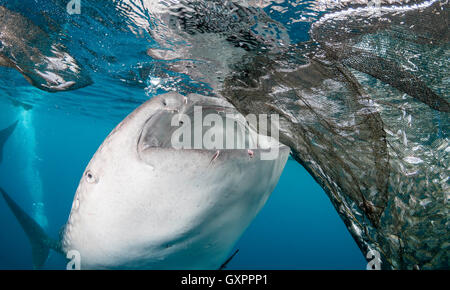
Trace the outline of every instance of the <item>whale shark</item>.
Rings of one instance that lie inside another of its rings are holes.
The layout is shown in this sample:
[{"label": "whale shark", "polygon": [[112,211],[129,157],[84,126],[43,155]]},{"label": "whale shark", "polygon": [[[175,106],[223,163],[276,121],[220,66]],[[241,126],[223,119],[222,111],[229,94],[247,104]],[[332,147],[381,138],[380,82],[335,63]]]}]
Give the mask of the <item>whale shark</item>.
[{"label": "whale shark", "polygon": [[[266,138],[258,139],[258,134],[244,121],[233,127],[211,126],[201,129],[204,122],[190,123],[191,133],[199,129],[219,137],[236,131],[246,133],[236,135],[236,145],[253,144],[249,150],[241,146],[237,149],[198,148],[178,149],[173,147],[170,140],[179,127],[171,126],[174,118],[176,125],[187,126],[187,120],[176,116],[180,113],[192,118],[200,107],[206,119],[211,113],[224,119],[239,122],[239,113],[226,101],[193,94],[186,97],[175,92],[154,97],[135,110],[110,133],[88,164],[77,189],[70,214],[59,241],[51,240],[39,225],[23,211],[2,188],[1,193],[31,241],[34,268],[39,268],[43,266],[51,249],[62,254],[79,253],[81,269],[216,269],[223,268],[236,241],[261,209],[276,185],[287,160],[290,151],[288,147]],[[271,160],[265,160],[261,155],[276,146],[278,154]]]}]

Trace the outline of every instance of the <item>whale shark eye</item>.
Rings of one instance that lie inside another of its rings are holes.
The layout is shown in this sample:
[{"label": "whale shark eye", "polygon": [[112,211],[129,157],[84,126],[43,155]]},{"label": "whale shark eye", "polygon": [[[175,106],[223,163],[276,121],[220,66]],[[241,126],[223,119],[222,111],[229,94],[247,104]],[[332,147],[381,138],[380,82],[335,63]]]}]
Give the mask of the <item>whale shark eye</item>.
[{"label": "whale shark eye", "polygon": [[97,179],[95,175],[89,170],[87,172],[86,170],[85,177],[87,182],[90,183],[97,183]]}]

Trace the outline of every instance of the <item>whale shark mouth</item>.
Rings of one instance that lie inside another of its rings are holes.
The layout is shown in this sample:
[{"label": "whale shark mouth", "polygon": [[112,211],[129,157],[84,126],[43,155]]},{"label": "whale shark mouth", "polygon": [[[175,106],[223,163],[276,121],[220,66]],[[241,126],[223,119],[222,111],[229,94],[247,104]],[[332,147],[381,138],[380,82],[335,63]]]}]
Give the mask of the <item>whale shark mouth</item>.
[{"label": "whale shark mouth", "polygon": [[230,104],[222,99],[205,97],[200,95],[191,94],[186,97],[172,94],[160,97],[163,108],[157,111],[145,122],[137,142],[137,150],[142,160],[147,160],[150,156],[149,152],[157,150],[163,150],[167,151],[174,150],[189,152],[194,151],[202,151],[211,155],[214,160],[222,151],[241,151],[243,156],[261,157],[261,153],[273,151],[275,159],[278,151],[283,145],[278,142],[277,127],[274,121],[267,120],[271,130],[264,129],[270,134],[264,135],[258,134],[257,125],[254,116],[250,115],[246,118],[242,115]]},{"label": "whale shark mouth", "polygon": [[[144,127],[138,143],[138,150],[144,150],[151,148],[174,148],[174,141],[182,143],[183,147],[177,149],[198,149],[203,150],[236,149],[255,148],[257,142],[256,137],[256,132],[252,131],[241,114],[233,107],[220,99],[208,99],[208,104],[193,95],[185,98],[186,101],[170,108],[166,108],[153,115],[146,123]],[[218,146],[211,148],[206,148],[204,143],[205,135],[210,130],[214,133],[212,137],[223,139]],[[205,118],[214,117],[214,121],[221,124],[212,123],[205,126]],[[234,143],[226,148],[226,135],[233,139]],[[183,128],[184,126],[187,134],[176,137],[176,132]],[[178,141],[173,139],[178,137]]]}]

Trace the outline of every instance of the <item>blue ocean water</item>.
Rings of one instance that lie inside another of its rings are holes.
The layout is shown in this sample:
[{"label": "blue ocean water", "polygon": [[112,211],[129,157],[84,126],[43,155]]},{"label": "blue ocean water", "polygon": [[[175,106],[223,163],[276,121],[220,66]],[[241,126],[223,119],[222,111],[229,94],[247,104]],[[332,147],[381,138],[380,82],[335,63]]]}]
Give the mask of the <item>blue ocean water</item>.
[{"label": "blue ocean water", "polygon": [[[127,82],[111,81],[111,77],[124,76],[125,72],[138,75],[146,66],[142,63],[134,67],[135,56],[125,47],[117,46],[118,38],[128,36],[119,33],[113,34],[115,38],[99,38],[105,28],[92,26],[86,34],[72,33],[67,45],[73,44],[71,54],[89,64],[89,56],[86,52],[74,49],[78,40],[83,38],[83,47],[97,48],[95,52],[101,56],[114,56],[122,61],[118,63],[90,63],[92,71],[101,72],[96,75],[92,86],[70,92],[48,93],[33,87],[15,70],[8,68],[0,68],[0,129],[5,128],[18,119],[18,126],[5,145],[3,152],[3,160],[0,164],[0,185],[27,212],[41,223],[51,237],[57,238],[60,230],[68,218],[74,194],[86,165],[104,139],[115,126],[135,108],[152,95],[143,89],[145,83],[128,76]],[[266,205],[237,243],[238,255],[228,264],[228,269],[365,269],[366,261],[324,192],[308,173],[295,161],[289,160],[276,188]],[[26,236],[4,201],[0,198],[0,269],[32,269],[31,248]],[[290,35],[293,40],[300,41],[307,39],[308,24],[302,22],[291,26]],[[66,260],[61,256],[52,252],[45,266],[46,269],[64,269]],[[33,8],[32,4],[22,11],[24,15],[33,15],[33,9],[41,9],[59,21],[58,15],[63,19],[68,16],[52,13],[51,4]],[[283,23],[283,18],[275,12],[272,17]],[[37,24],[44,20],[39,15],[32,20]],[[145,48],[134,50],[135,55],[140,55]],[[129,71],[116,67],[131,67]],[[98,77],[102,73],[111,73],[104,77]],[[125,62],[121,55],[127,55]],[[115,32],[106,30],[105,34]],[[148,41],[140,39],[137,43]]]}]

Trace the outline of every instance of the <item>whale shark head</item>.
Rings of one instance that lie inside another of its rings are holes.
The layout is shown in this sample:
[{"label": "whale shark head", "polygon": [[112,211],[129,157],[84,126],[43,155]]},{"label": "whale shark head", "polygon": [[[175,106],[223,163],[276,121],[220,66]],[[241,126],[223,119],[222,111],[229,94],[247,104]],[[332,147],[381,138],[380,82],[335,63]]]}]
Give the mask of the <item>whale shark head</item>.
[{"label": "whale shark head", "polygon": [[[85,170],[75,196],[70,216],[65,228],[62,244],[64,251],[77,250],[80,254],[81,268],[149,268],[168,269],[172,268],[217,269],[227,258],[234,244],[264,204],[277,183],[288,157],[289,149],[275,141],[278,152],[277,157],[267,161],[260,157],[268,148],[259,148],[256,139],[257,135],[247,126],[226,128],[222,125],[200,130],[201,134],[215,133],[216,138],[230,131],[249,134],[238,134],[241,138],[235,138],[235,145],[257,145],[249,149],[224,149],[195,147],[194,136],[184,136],[195,148],[173,148],[174,133],[190,121],[179,116],[193,117],[198,107],[205,113],[214,113],[226,120],[235,109],[223,100],[196,95],[182,96],[174,92],[154,97],[133,112],[113,130],[100,147]],[[186,127],[197,131],[199,125],[193,122]]]}]

